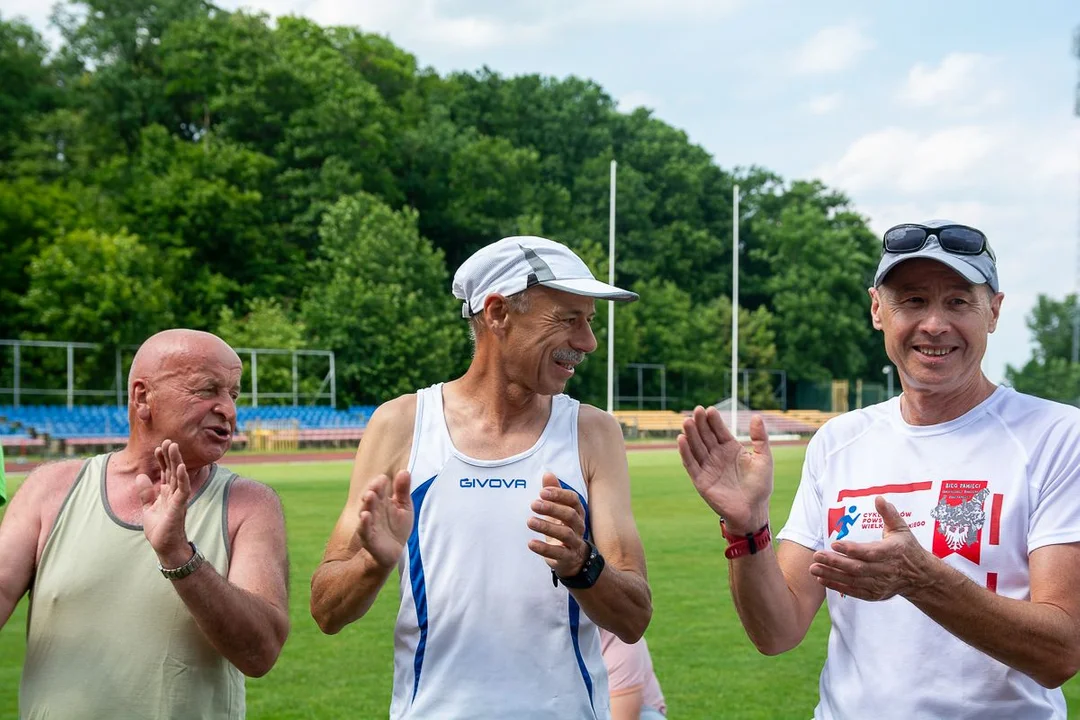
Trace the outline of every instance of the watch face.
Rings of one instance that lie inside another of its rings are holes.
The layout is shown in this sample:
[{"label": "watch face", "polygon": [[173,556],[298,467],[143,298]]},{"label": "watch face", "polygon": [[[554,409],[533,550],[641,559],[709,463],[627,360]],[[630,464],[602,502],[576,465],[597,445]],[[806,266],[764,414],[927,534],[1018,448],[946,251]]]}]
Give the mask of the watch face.
[{"label": "watch face", "polygon": [[588,579],[590,583],[595,582],[603,568],[604,563],[597,549],[590,542],[590,553],[582,572]]}]

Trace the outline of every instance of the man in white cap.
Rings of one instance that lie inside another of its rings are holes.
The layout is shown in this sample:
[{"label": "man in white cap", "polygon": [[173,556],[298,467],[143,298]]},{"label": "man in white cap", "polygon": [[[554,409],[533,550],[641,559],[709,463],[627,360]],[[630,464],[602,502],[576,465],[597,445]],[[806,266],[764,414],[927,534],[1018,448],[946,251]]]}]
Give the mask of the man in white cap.
[{"label": "man in white cap", "polygon": [[608,691],[598,625],[633,643],[642,635],[652,615],[642,547],[631,512],[628,472],[621,429],[610,415],[561,394],[576,367],[597,346],[590,324],[594,316],[594,298],[633,301],[637,295],[596,280],[582,260],[562,244],[538,237],[509,237],[480,249],[458,269],[452,285],[475,339],[475,355],[464,376],[384,403],[373,415],[355,459],[349,496],[312,583],[311,612],[324,632],[333,634],[365,614],[395,567],[399,570],[400,600],[395,633],[395,666],[391,718],[494,719],[514,718],[609,718]]},{"label": "man in white cap", "polygon": [[1060,686],[1076,673],[1080,662],[1080,427],[1078,409],[1021,394],[988,381],[980,367],[989,334],[996,328],[1002,301],[994,254],[982,231],[945,220],[895,226],[883,236],[883,253],[870,295],[872,319],[899,374],[902,396],[831,420],[814,436],[807,449],[801,483],[777,549],[770,543],[769,500],[773,485],[773,466],[765,428],[758,418],[751,425],[752,450],[743,450],[712,410],[697,409],[678,440],[684,464],[701,496],[721,518],[735,604],[748,635],[763,654],[780,654],[798,645],[826,599],[832,627],[815,716],[820,719],[875,716],[893,718],[1066,718],[1066,706]]}]

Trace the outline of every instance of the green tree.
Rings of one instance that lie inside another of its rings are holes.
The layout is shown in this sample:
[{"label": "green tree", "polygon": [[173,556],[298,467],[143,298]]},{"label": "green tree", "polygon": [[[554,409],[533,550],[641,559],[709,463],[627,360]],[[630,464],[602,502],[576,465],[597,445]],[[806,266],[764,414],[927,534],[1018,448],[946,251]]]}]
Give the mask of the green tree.
[{"label": "green tree", "polygon": [[0,337],[11,338],[19,335],[20,330],[36,321],[33,317],[24,315],[21,299],[27,292],[31,277],[29,272],[31,260],[55,237],[79,228],[109,227],[115,214],[97,188],[89,188],[76,183],[52,183],[40,182],[30,177],[21,177],[8,181],[0,180],[0,247],[6,248],[0,267]]},{"label": "green tree", "polygon": [[1040,293],[1036,304],[1027,319],[1027,325],[1032,334],[1034,346],[1032,358],[1019,369],[1007,364],[1005,380],[1019,391],[1045,398],[1075,405],[1080,404],[1080,364],[1072,362],[1073,324],[1079,310],[1076,294],[1070,294],[1062,300],[1056,300]]},{"label": "green tree", "polygon": [[340,199],[327,213],[320,228],[322,243],[312,269],[313,284],[307,287],[300,313],[315,346],[336,351],[340,395],[346,403],[378,403],[446,378],[464,369],[468,361],[467,323],[460,318],[459,305],[449,292],[450,282],[441,253],[418,233],[416,212],[407,208],[396,212],[371,195],[361,193]]},{"label": "green tree", "polygon": [[787,192],[779,212],[755,215],[750,222],[758,245],[749,249],[749,256],[768,268],[769,273],[760,286],[770,299],[768,305],[776,320],[778,361],[792,379],[826,380],[830,378],[857,378],[868,374],[875,379],[881,365],[868,363],[869,349],[882,347],[870,325],[867,293],[878,258],[878,242],[866,227],[864,219],[848,209],[846,197],[828,191],[819,183],[796,182]]},{"label": "green tree", "polygon": [[[732,316],[730,299],[723,296],[695,304],[688,292],[671,281],[654,279],[636,283],[633,288],[643,299],[630,307],[638,333],[636,362],[664,365],[668,374],[667,392],[672,398],[672,406],[678,409],[688,409],[698,404],[710,405],[727,396],[730,386],[731,320]],[[761,370],[775,369],[777,354],[772,315],[763,307],[753,311],[740,307],[739,367]],[[751,397],[753,407],[773,407],[772,386],[761,376],[755,374]],[[658,379],[650,375],[648,395],[658,395]]]},{"label": "green tree", "polygon": [[[276,298],[254,298],[247,303],[247,313],[241,316],[228,307],[222,307],[216,333],[231,346],[236,349],[302,350],[306,347],[307,332],[303,323],[295,319],[286,307]],[[258,358],[258,386],[260,397],[264,393],[291,393],[293,388],[293,357],[287,354],[260,354]],[[307,371],[312,363],[305,357],[297,357],[297,379],[301,394],[310,393],[317,389],[318,384]],[[244,364],[241,386],[245,388],[253,387],[251,374],[253,369],[248,357],[242,357]],[[260,404],[266,402],[260,398]]]},{"label": "green tree", "polygon": [[66,4],[57,4],[51,18],[66,42],[60,51],[58,65],[63,80],[72,85],[72,99],[77,106],[88,111],[95,121],[86,128],[94,133],[100,149],[107,152],[118,150],[134,151],[138,144],[141,128],[156,123],[175,130],[180,126],[181,119],[165,95],[160,48],[162,38],[171,24],[179,20],[209,13],[211,6],[201,0],[80,0]]},{"label": "green tree", "polygon": [[101,343],[113,346],[138,344],[153,333],[173,326],[176,318],[176,301],[168,280],[175,272],[175,258],[164,257],[144,245],[137,236],[124,233],[105,234],[92,230],[74,230],[58,237],[35,256],[28,267],[28,289],[20,303],[39,335],[54,339]]},{"label": "green tree", "polygon": [[[297,294],[290,269],[304,260],[299,251],[282,242],[278,227],[272,221],[265,191],[273,181],[274,160],[225,140],[210,138],[198,144],[170,135],[163,127],[154,125],[142,130],[137,151],[131,156],[117,156],[99,171],[100,182],[116,197],[127,226],[138,227],[147,244],[168,248],[190,249],[192,262],[218,285],[231,289],[235,300],[242,288],[248,295],[263,296],[281,292]],[[217,293],[207,294],[208,307],[200,299],[205,287],[199,282],[187,299],[210,322],[217,314]]]},{"label": "green tree", "polygon": [[60,101],[60,92],[56,86],[52,71],[45,60],[49,50],[41,37],[27,24],[18,20],[6,21],[0,16],[0,77],[4,78],[0,86],[0,162],[9,159],[15,146],[26,132],[30,122],[36,116],[50,111]]}]

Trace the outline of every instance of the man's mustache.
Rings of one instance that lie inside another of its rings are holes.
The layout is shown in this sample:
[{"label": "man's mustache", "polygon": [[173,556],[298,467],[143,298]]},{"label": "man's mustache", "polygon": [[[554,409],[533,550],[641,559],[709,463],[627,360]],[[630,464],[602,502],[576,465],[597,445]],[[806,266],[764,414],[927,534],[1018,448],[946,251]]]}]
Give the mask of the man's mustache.
[{"label": "man's mustache", "polygon": [[581,363],[585,357],[585,353],[581,351],[577,351],[570,349],[556,349],[553,354],[553,359],[558,362],[570,363],[575,365]]}]

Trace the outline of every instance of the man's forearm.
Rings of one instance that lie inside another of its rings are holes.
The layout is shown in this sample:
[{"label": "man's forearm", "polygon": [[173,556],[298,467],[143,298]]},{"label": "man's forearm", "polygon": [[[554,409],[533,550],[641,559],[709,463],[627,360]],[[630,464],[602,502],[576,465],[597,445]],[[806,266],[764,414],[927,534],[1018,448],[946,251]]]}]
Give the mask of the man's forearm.
[{"label": "man's forearm", "polygon": [[311,578],[311,614],[323,632],[327,634],[335,634],[350,623],[364,616],[374,603],[379,591],[385,583],[394,567],[381,567],[366,550],[361,549],[348,559],[325,559]]},{"label": "man's forearm", "polygon": [[258,677],[266,674],[273,666],[288,635],[289,623],[287,608],[281,608],[231,583],[205,562],[197,571],[182,579],[173,581],[174,588],[213,647],[247,676]]},{"label": "man's forearm", "polygon": [[931,582],[906,595],[907,599],[929,617],[958,638],[1000,662],[1029,676],[1045,687],[1051,688],[1059,686],[1076,674],[1080,660],[1080,640],[1076,619],[1057,606],[1001,596],[977,584],[965,575],[935,558]]},{"label": "man's forearm", "polygon": [[641,638],[651,619],[652,611],[651,592],[646,579],[636,572],[617,569],[608,563],[592,588],[569,590],[587,616],[599,626],[611,632],[624,642],[632,644]]},{"label": "man's forearm", "polygon": [[802,618],[799,605],[778,560],[776,546],[772,544],[757,553],[729,560],[729,582],[734,604],[747,635],[761,654],[776,655],[787,651],[797,646],[806,634],[811,618]]}]

